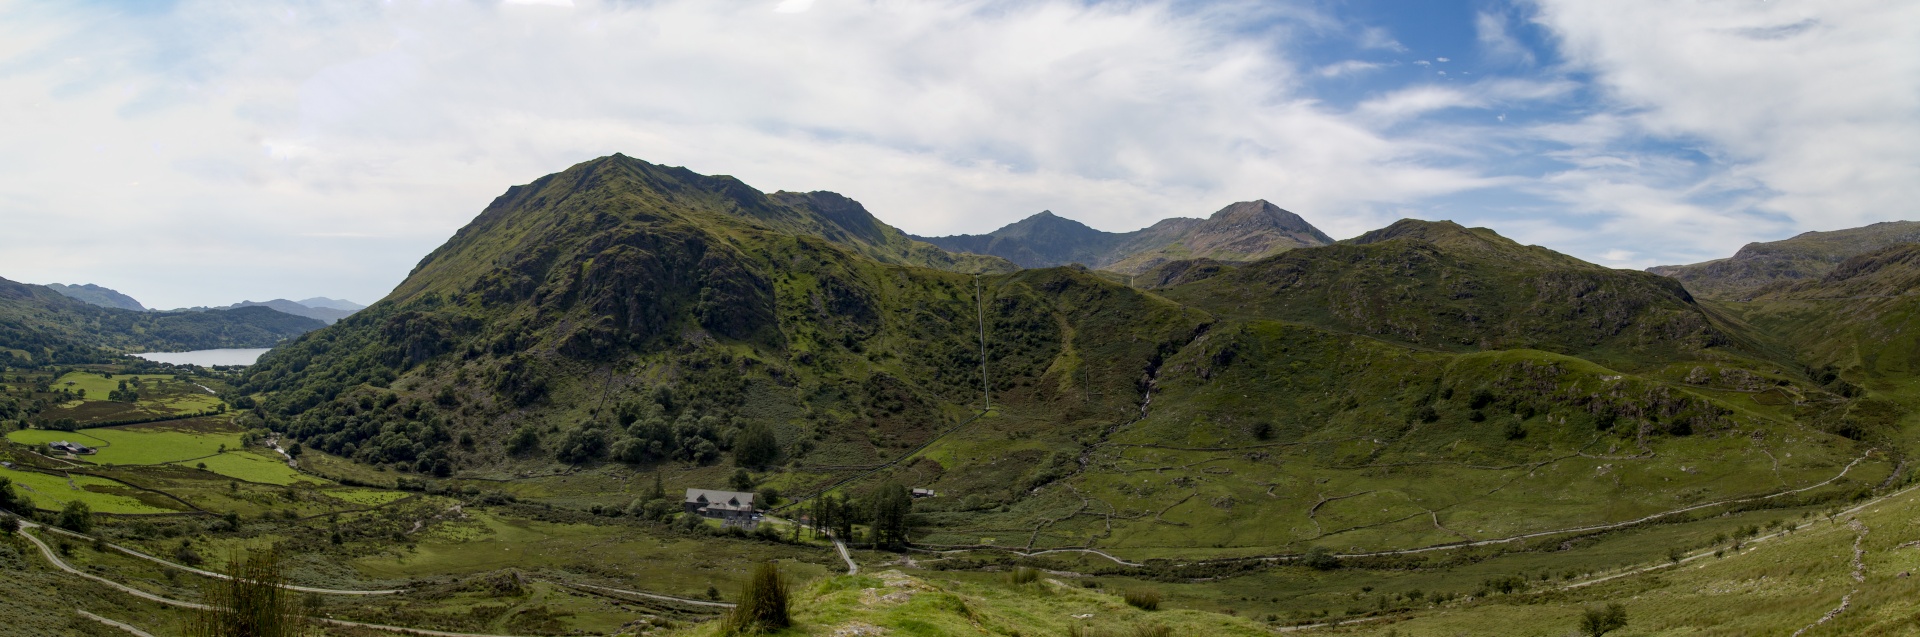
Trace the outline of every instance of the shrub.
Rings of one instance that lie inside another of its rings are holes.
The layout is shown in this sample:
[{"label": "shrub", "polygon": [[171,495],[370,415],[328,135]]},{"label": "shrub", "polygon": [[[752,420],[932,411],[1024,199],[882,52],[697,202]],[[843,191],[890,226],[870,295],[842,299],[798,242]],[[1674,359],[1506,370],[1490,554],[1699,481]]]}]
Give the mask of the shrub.
[{"label": "shrub", "polygon": [[1340,566],[1339,558],[1328,549],[1321,546],[1314,546],[1308,548],[1302,559],[1304,564],[1317,570],[1333,570]]},{"label": "shrub", "polygon": [[61,527],[79,533],[87,533],[91,531],[93,523],[90,507],[82,501],[76,500],[67,504],[63,509],[56,524]]},{"label": "shrub", "polygon": [[189,622],[187,634],[193,637],[297,637],[310,634],[311,626],[303,615],[302,599],[286,586],[285,570],[277,550],[229,559],[224,571],[228,578],[210,580],[203,595],[210,605],[197,612]]},{"label": "shrub", "polygon": [[1580,619],[1579,626],[1580,633],[1589,637],[1600,637],[1609,632],[1625,627],[1627,623],[1627,616],[1624,607],[1618,603],[1609,603],[1604,607],[1586,609]]},{"label": "shrub", "polygon": [[1028,567],[1019,567],[1008,573],[1008,581],[1015,585],[1021,585],[1030,584],[1039,580],[1040,572],[1036,569]]},{"label": "shrub", "polygon": [[777,565],[771,561],[758,566],[743,588],[736,606],[724,622],[722,633],[730,635],[757,634],[777,631],[792,625],[788,607],[789,597],[788,586]]},{"label": "shrub", "polygon": [[1129,605],[1142,610],[1149,611],[1157,611],[1163,598],[1159,591],[1151,589],[1133,589],[1123,593],[1123,600]]}]

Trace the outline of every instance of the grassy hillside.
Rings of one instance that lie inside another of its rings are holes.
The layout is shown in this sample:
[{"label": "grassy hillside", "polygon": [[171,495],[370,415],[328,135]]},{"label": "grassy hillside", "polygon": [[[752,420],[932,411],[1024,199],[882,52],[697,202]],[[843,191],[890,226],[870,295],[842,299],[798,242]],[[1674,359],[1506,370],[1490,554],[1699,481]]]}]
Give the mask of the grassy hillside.
[{"label": "grassy hillside", "polygon": [[1188,284],[1162,290],[1167,297],[1227,316],[1267,318],[1309,324],[1440,351],[1538,349],[1579,356],[1630,369],[1672,360],[1695,358],[1707,351],[1739,343],[1735,335],[1674,282],[1651,274],[1606,269],[1540,248],[1519,245],[1484,229],[1466,229],[1451,223],[1405,220],[1338,245],[1293,251]]},{"label": "grassy hillside", "polygon": [[1808,232],[1782,241],[1747,244],[1732,257],[1696,264],[1650,268],[1651,272],[1680,280],[1690,290],[1703,297],[1718,299],[1747,299],[1760,289],[1776,283],[1820,279],[1849,258],[1901,243],[1920,242],[1920,221],[1895,221],[1873,224],[1865,227],[1825,232]]},{"label": "grassy hillside", "polygon": [[[1867,452],[1885,441],[1825,421],[1826,413],[1856,405],[1747,324],[1699,305],[1671,279],[1604,268],[1457,224],[1406,221],[1340,245],[1296,250],[1148,293],[1082,270],[1059,268],[977,276],[873,259],[882,243],[790,228],[844,228],[824,204],[774,205],[794,195],[759,196],[732,182],[613,156],[516,188],[434,254],[384,302],[276,350],[251,369],[244,387],[270,425],[323,452],[395,471],[458,479],[514,479],[524,495],[570,506],[626,507],[634,472],[665,472],[682,486],[725,487],[736,464],[749,466],[754,484],[804,496],[832,486],[857,497],[886,480],[935,488],[943,497],[921,503],[918,543],[991,553],[1011,549],[1102,547],[1135,558],[1293,555],[1326,541],[1363,551],[1393,550],[1618,523],[1691,506],[1809,488],[1861,460],[1850,475],[1887,477],[1898,458]],[[734,442],[764,431],[780,449],[770,457],[739,457]],[[994,409],[982,414],[982,352]]]}]

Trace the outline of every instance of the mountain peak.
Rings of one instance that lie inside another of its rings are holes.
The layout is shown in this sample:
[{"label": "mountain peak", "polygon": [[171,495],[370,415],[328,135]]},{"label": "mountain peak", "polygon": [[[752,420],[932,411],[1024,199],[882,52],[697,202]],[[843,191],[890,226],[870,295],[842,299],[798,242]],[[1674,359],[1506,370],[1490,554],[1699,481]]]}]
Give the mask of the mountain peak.
[{"label": "mountain peak", "polygon": [[1488,228],[1468,228],[1449,220],[1432,221],[1406,218],[1380,229],[1367,232],[1345,242],[1357,245],[1366,245],[1398,239],[1407,239],[1431,244],[1443,250],[1489,255],[1494,255],[1546,265],[1598,268],[1602,267],[1537,246],[1524,245],[1507,238]]}]

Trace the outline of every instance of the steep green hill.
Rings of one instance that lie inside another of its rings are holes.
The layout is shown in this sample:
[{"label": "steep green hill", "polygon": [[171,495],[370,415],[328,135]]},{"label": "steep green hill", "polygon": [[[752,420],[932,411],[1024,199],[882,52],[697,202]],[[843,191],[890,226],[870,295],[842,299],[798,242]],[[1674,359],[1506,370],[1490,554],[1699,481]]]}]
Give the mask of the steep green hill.
[{"label": "steep green hill", "polygon": [[1027,268],[1062,266],[1077,263],[1093,268],[1138,275],[1168,261],[1202,258],[1233,262],[1251,261],[1290,249],[1328,244],[1333,240],[1298,216],[1263,200],[1231,204],[1206,219],[1174,218],[1161,221],[1148,228],[1128,233],[1106,233],[1045,211],[985,235],[962,235],[919,239],[951,251],[999,256]]},{"label": "steep green hill", "polygon": [[64,296],[49,288],[0,279],[0,348],[20,364],[99,362],[124,353],[229,348],[270,347],[284,340],[322,327],[321,322],[260,307],[206,312],[141,312],[96,306]]},{"label": "steep green hill", "polygon": [[[936,489],[942,497],[920,503],[919,543],[981,551],[1095,547],[1145,557],[1293,554],[1325,541],[1371,549],[1419,547],[1626,521],[1680,507],[1809,487],[1850,466],[1855,476],[1885,478],[1893,460],[1864,454],[1877,439],[1824,425],[1820,415],[1848,400],[1747,324],[1699,305],[1672,279],[1605,268],[1451,223],[1404,222],[1338,245],[1293,250],[1239,267],[1201,265],[1155,294],[1079,268],[1045,268],[976,276],[952,270],[981,262],[902,242],[845,199],[818,193],[762,195],[737,182],[610,156],[513,189],[427,259],[383,302],[275,350],[250,369],[245,385],[271,426],[315,449],[391,469],[481,479],[570,475],[523,485],[564,506],[628,506],[634,471],[669,470],[677,484],[725,487],[734,462],[755,468],[752,481],[795,495],[837,485],[856,497],[886,479]],[[734,441],[772,435],[773,457],[735,454]]]},{"label": "steep green hill", "polygon": [[1645,273],[1610,270],[1538,247],[1522,246],[1485,229],[1466,229],[1450,222],[1403,221],[1333,246],[1297,250],[1162,292],[1170,298],[1226,315],[1279,319],[1444,351],[1539,349],[1631,367],[1693,357],[1697,352],[1734,343],[1734,336],[1672,280]]},{"label": "steep green hill", "polygon": [[1721,299],[1746,299],[1760,289],[1777,282],[1819,280],[1846,259],[1901,243],[1920,242],[1920,221],[1893,221],[1873,224],[1865,227],[1826,232],[1807,232],[1782,241],[1747,244],[1732,257],[1690,265],[1654,267],[1648,271],[1680,280],[1693,292],[1703,297]]}]

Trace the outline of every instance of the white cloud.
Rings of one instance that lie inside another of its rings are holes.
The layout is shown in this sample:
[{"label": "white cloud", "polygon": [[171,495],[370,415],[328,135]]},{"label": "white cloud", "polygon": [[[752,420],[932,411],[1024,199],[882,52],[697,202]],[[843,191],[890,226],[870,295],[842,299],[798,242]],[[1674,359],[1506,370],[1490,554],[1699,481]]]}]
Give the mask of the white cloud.
[{"label": "white cloud", "polygon": [[1737,221],[1752,218],[1785,219],[1792,230],[1830,229],[1916,216],[1912,202],[1920,199],[1920,3],[1859,0],[1770,3],[1540,0],[1537,22],[1556,33],[1572,68],[1593,74],[1610,101],[1611,117],[1651,138],[1684,145],[1706,155],[1706,166],[1723,178],[1751,182],[1753,199],[1688,213],[1726,222],[1730,242],[1756,237],[1754,227]]},{"label": "white cloud", "polygon": [[[884,219],[916,233],[978,232],[1049,207],[1116,231],[1137,228],[1169,215],[1202,215],[1233,201],[1265,197],[1302,213],[1331,232],[1350,234],[1370,228],[1380,207],[1487,185],[1470,167],[1432,167],[1430,148],[1394,139],[1300,91],[1302,69],[1271,46],[1291,17],[1258,34],[1226,37],[1275,8],[1270,2],[1214,5],[946,2],[821,2],[797,22],[760,4],[670,0],[635,5],[583,3],[569,11],[453,3],[315,6],[298,14],[256,5],[188,0],[167,13],[135,19],[48,8],[0,22],[0,42],[32,41],[30,46],[0,45],[16,72],[0,77],[1,147],[37,150],[0,155],[0,276],[28,281],[100,282],[161,306],[214,303],[242,297],[323,295],[372,300],[504,188],[610,152],[742,178],[761,189],[832,189],[861,200]],[[32,62],[76,56],[77,64]]]},{"label": "white cloud", "polygon": [[773,10],[778,13],[799,13],[804,12],[811,8],[815,0],[782,0]]},{"label": "white cloud", "polygon": [[1537,62],[1534,53],[1512,36],[1507,29],[1507,19],[1504,15],[1482,11],[1476,14],[1475,24],[1476,36],[1485,58],[1494,62],[1532,66]]},{"label": "white cloud", "polygon": [[1330,78],[1354,75],[1383,68],[1388,65],[1383,63],[1358,60],[1347,60],[1326,65],[1314,70],[1317,75]]}]

